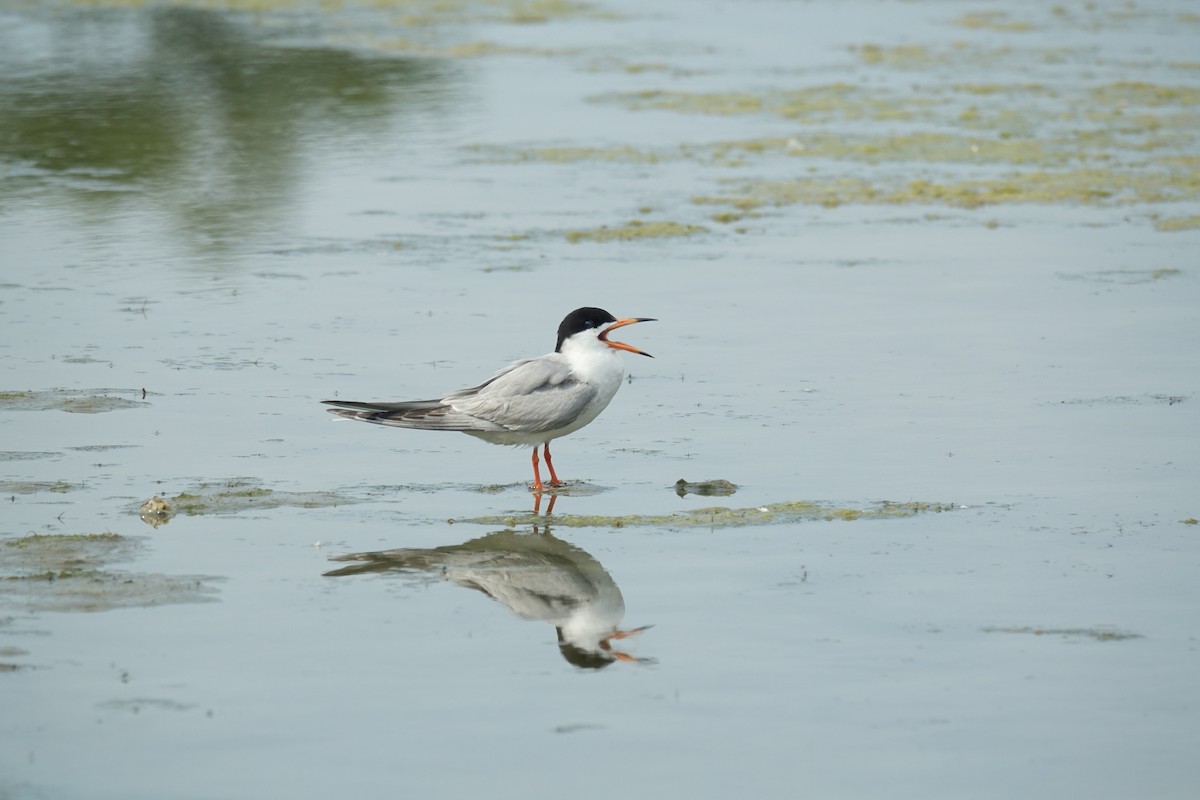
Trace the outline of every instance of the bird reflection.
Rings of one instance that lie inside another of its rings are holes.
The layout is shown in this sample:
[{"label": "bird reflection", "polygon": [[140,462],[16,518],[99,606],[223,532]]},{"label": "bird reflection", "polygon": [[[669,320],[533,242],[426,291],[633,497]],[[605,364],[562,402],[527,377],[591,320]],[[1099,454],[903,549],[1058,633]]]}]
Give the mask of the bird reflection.
[{"label": "bird reflection", "polygon": [[638,658],[615,648],[614,642],[643,631],[650,625],[623,631],[618,626],[625,612],[622,594],[605,568],[587,552],[546,532],[529,534],[506,529],[458,545],[427,549],[399,549],[343,555],[332,560],[356,563],[325,573],[328,577],[387,572],[437,575],[460,586],[481,591],[524,619],[545,621],[555,627],[560,655],[575,667],[587,669],[605,668],[616,661],[652,663],[652,659]]}]

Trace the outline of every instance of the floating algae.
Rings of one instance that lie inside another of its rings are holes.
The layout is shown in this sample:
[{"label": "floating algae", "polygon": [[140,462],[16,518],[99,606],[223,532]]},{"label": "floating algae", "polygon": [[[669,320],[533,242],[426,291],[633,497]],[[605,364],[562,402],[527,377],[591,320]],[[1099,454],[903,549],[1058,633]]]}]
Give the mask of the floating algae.
[{"label": "floating algae", "polygon": [[370,43],[378,49],[398,52],[429,59],[463,59],[493,56],[517,56],[550,57],[572,55],[572,50],[509,46],[489,41],[476,41],[446,45],[436,45],[403,39],[374,40]]},{"label": "floating algae", "polygon": [[80,487],[60,480],[52,482],[38,481],[0,481],[0,495],[37,494],[46,492],[55,493],[64,493]]},{"label": "floating algae", "polygon": [[611,102],[620,104],[632,110],[663,110],[683,113],[731,116],[770,114],[789,119],[809,121],[858,120],[918,120],[929,109],[944,103],[944,100],[867,89],[847,83],[838,82],[789,90],[763,92],[693,92],[670,90],[649,90],[601,95],[590,98],[594,102]]},{"label": "floating algae", "polygon": [[1179,217],[1160,219],[1155,222],[1155,229],[1162,232],[1171,232],[1196,229],[1200,227],[1200,214],[1195,216]]},{"label": "floating algae", "polygon": [[721,204],[744,210],[772,206],[779,207],[797,204],[817,204],[829,207],[850,203],[873,205],[942,205],[970,209],[986,206],[1021,203],[1108,206],[1137,203],[1186,201],[1200,195],[1200,171],[1138,172],[1101,168],[1089,168],[1054,172],[1040,171],[1017,172],[997,179],[937,180],[911,180],[901,183],[872,182],[862,178],[800,179],[785,181],[745,181],[724,195],[693,197],[695,204]]},{"label": "floating algae", "polygon": [[729,496],[735,494],[738,487],[728,480],[720,479],[692,482],[687,481],[681,478],[674,485],[675,492],[681,497],[691,494],[702,496]]},{"label": "floating algae", "polygon": [[[1112,207],[1133,204],[1193,202],[1200,197],[1200,159],[1193,154],[1200,139],[1200,89],[1183,84],[1128,80],[1081,86],[1054,80],[952,81],[941,67],[988,63],[992,55],[1023,63],[1031,52],[1022,48],[982,48],[959,44],[931,55],[919,46],[891,48],[864,44],[855,51],[867,62],[887,64],[894,58],[919,69],[926,55],[936,70],[904,92],[893,86],[838,82],[776,90],[700,92],[657,89],[592,96],[592,102],[615,102],[631,109],[722,116],[775,116],[808,124],[787,135],[648,148],[641,145],[477,147],[474,152],[495,163],[550,163],[608,162],[651,165],[678,160],[738,169],[761,159],[796,158],[805,161],[806,174],[786,176],[787,168],[779,164],[767,174],[785,174],[785,179],[722,179],[720,189],[692,198],[695,203],[728,206],[708,215],[716,224],[727,225],[758,214],[757,209],[795,205],[937,205],[971,209],[995,205],[1048,204]],[[569,241],[613,241],[653,235],[688,235],[696,230],[671,222],[656,229],[636,221],[626,226],[567,232]],[[1057,49],[1037,53],[1043,64],[1091,58],[1086,52]],[[848,174],[822,162],[829,159],[895,167]],[[1190,230],[1198,225],[1194,217],[1182,216],[1157,222],[1159,231]],[[913,180],[912,162],[945,166],[940,172],[922,171],[920,180]],[[908,121],[905,125],[871,126],[872,121]]]},{"label": "floating algae", "polygon": [[1066,280],[1132,285],[1150,283],[1168,278],[1173,278],[1183,274],[1181,269],[1169,267],[1149,269],[1130,269],[1096,270],[1088,272],[1072,273],[1060,273],[1059,277]]},{"label": "floating algae", "polygon": [[28,411],[59,410],[71,413],[85,413],[92,414],[125,409],[147,407],[147,403],[134,401],[118,395],[145,396],[141,389],[95,389],[89,390],[51,389],[49,390],[7,391],[0,392],[0,410],[13,411]]},{"label": "floating algae", "polygon": [[500,516],[493,515],[465,519],[460,522],[488,525],[505,525],[511,527],[551,523],[558,527],[599,527],[729,528],[814,521],[881,519],[916,516],[921,513],[941,513],[961,508],[953,504],[914,502],[882,502],[863,508],[834,507],[806,501],[793,501],[748,508],[709,507],[669,514],[649,515],[564,515],[542,516],[535,514]]},{"label": "floating algae", "polygon": [[886,64],[890,66],[903,68],[926,67],[935,62],[935,57],[931,52],[929,48],[923,45],[906,45],[888,46],[870,43],[854,46],[850,48],[865,64]]},{"label": "floating algae", "polygon": [[1026,21],[1012,19],[1005,11],[980,11],[978,12],[969,12],[953,20],[951,24],[970,29],[981,29],[1002,32],[1027,32],[1033,30],[1033,24]]},{"label": "floating algae", "polygon": [[[20,648],[8,646],[0,646],[0,658],[6,659],[11,658],[15,658],[28,655],[28,652]],[[0,673],[16,672],[16,671],[30,668],[29,664],[13,663],[5,661],[0,661]]]},{"label": "floating algae", "polygon": [[[681,159],[738,168],[756,157],[796,156],[809,162],[808,175],[789,179],[729,181],[723,185],[739,187],[731,193],[699,196],[694,202],[725,204],[734,208],[711,216],[719,223],[737,222],[755,208],[803,203],[833,207],[845,204],[935,204],[965,208],[1018,203],[1069,204],[1098,206],[1185,202],[1200,199],[1200,164],[1194,154],[1200,128],[1200,89],[1186,84],[1128,80],[1081,87],[1055,80],[968,82],[948,80],[944,69],[996,54],[1022,62],[1031,54],[1026,49],[959,46],[933,53],[919,46],[862,45],[854,50],[868,64],[904,63],[912,69],[939,67],[906,91],[889,86],[840,82],[776,90],[702,92],[656,89],[595,96],[593,102],[616,102],[630,109],[721,116],[772,116],[809,123],[792,135],[711,143],[692,143],[650,151],[622,146],[562,148],[542,154],[543,161],[605,160],[648,163]],[[826,170],[823,158],[905,167],[895,171],[872,170],[868,177]],[[905,162],[947,165],[944,174],[924,174],[915,181]],[[1086,53],[1058,50],[1038,54],[1046,64],[1083,59]],[[1189,230],[1197,225],[1193,217],[1159,222],[1159,230]],[[1040,167],[999,175],[993,166]],[[870,127],[872,121],[908,121],[907,126]],[[525,148],[525,157],[539,159],[535,148]]]},{"label": "floating algae", "polygon": [[400,5],[404,13],[396,18],[396,23],[403,28],[415,28],[424,26],[461,25],[481,23],[495,23],[519,25],[533,25],[572,19],[616,20],[621,18],[616,13],[600,8],[593,3],[576,0],[408,0]]},{"label": "floating algae", "polygon": [[609,147],[565,146],[516,147],[474,145],[467,150],[476,153],[487,163],[575,163],[588,161],[645,164],[656,164],[670,157],[670,153],[636,148],[628,145]]},{"label": "floating algae", "polygon": [[708,230],[702,226],[686,225],[669,221],[647,222],[635,219],[623,226],[612,227],[604,226],[592,229],[567,231],[566,237],[569,242],[576,243],[583,241],[605,242],[614,241],[628,241],[640,239],[688,236]]},{"label": "floating algae", "polygon": [[46,459],[55,459],[60,457],[60,453],[52,451],[0,451],[0,462],[22,461]]},{"label": "floating algae", "polygon": [[72,413],[93,414],[125,409],[137,408],[146,406],[148,404],[108,395],[63,398],[52,407],[65,412]]},{"label": "floating algae", "polygon": [[1129,632],[1107,627],[1083,628],[1046,628],[1027,626],[1013,626],[1009,627],[986,627],[982,630],[987,633],[998,633],[1031,634],[1037,636],[1057,636],[1062,638],[1083,637],[1091,638],[1100,641],[1115,641],[1142,638],[1140,634]]},{"label": "floating algae", "polygon": [[135,557],[142,545],[140,540],[113,533],[96,534],[36,535],[0,540],[0,604],[36,611],[89,612],[120,608],[211,601],[216,590],[206,583],[217,579],[211,576],[170,575],[109,570],[106,566],[113,562],[128,561]]},{"label": "floating algae", "polygon": [[182,492],[174,497],[162,499],[173,513],[191,516],[212,514],[235,513],[251,510],[263,510],[281,507],[322,508],[361,502],[354,498],[331,491],[299,492],[278,491],[256,485],[253,479],[237,478],[228,481],[199,484],[190,491]]}]

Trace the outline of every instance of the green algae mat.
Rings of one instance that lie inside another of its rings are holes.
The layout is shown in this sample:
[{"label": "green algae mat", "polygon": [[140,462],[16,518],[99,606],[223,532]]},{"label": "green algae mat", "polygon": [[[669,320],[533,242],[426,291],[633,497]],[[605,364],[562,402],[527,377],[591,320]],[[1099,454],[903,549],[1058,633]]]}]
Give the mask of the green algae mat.
[{"label": "green algae mat", "polygon": [[847,521],[912,517],[920,514],[949,512],[963,507],[954,504],[917,502],[881,502],[860,508],[835,506],[806,501],[789,501],[748,508],[709,507],[668,514],[600,515],[490,515],[470,518],[456,521],[473,524],[516,526],[534,524],[581,528],[590,527],[624,528],[629,527],[694,528],[731,528],[816,521]]}]

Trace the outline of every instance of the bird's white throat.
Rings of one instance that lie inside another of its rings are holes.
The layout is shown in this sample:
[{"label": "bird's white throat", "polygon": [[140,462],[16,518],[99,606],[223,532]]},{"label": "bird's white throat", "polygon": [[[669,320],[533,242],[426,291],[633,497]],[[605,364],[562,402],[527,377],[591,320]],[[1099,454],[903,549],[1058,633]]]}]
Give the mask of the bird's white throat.
[{"label": "bird's white throat", "polygon": [[567,361],[574,376],[579,380],[595,385],[598,391],[598,398],[603,398],[604,406],[614,396],[624,375],[624,363],[619,353],[599,340],[597,334],[589,331],[571,337],[564,342],[561,349],[561,354]]}]

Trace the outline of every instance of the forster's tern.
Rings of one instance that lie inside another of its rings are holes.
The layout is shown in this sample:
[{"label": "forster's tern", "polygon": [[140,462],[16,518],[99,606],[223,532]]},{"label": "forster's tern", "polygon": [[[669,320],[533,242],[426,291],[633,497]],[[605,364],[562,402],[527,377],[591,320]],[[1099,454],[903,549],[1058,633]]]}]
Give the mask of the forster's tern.
[{"label": "forster's tern", "polygon": [[560,323],[555,351],[539,357],[517,361],[478,386],[449,393],[439,399],[384,403],[323,400],[334,407],[330,412],[341,417],[397,427],[462,432],[495,444],[533,446],[532,462],[535,482],[529,487],[536,492],[545,489],[539,473],[538,446],[542,446],[545,461],[550,473],[550,486],[562,486],[553,466],[549,446],[550,441],[573,432],[593,421],[611,401],[621,383],[625,371],[617,350],[650,356],[638,348],[606,338],[613,331],[626,325],[653,320],[648,318],[617,318],[600,308],[584,307],[569,313]]}]

